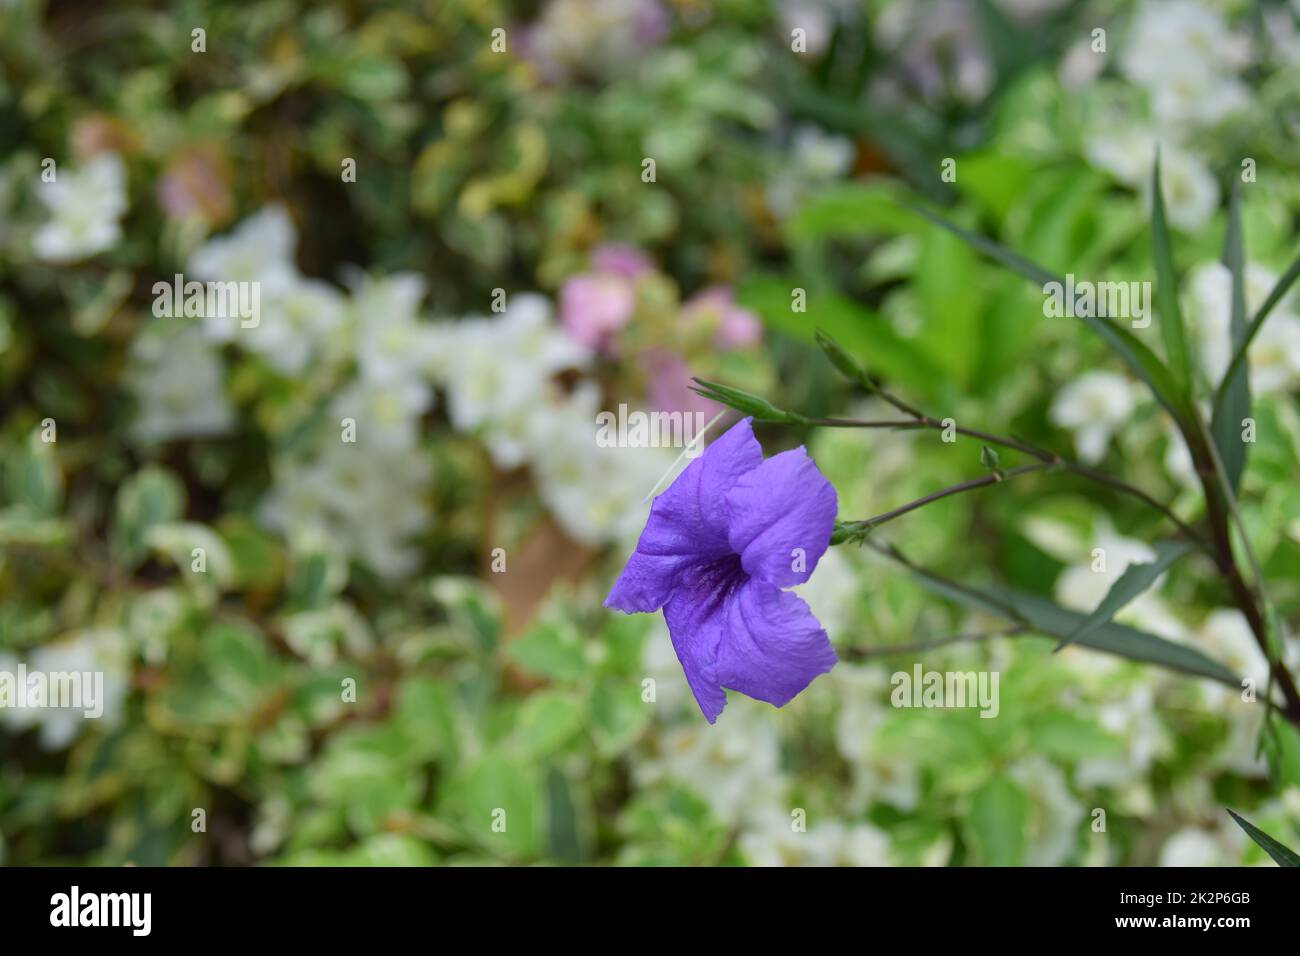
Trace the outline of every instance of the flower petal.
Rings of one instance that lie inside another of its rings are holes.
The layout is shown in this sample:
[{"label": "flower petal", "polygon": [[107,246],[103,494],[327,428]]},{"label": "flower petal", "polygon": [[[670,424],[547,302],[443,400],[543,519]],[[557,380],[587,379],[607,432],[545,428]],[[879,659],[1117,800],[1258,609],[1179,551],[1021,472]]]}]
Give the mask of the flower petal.
[{"label": "flower petal", "polygon": [[730,513],[729,543],[741,555],[744,568],[751,575],[778,587],[787,587],[803,583],[809,579],[818,561],[828,548],[838,510],[837,493],[802,447],[773,456],[741,477],[727,496]]},{"label": "flower petal", "polygon": [[722,686],[781,707],[806,688],[816,677],[831,670],[838,659],[825,631],[806,603],[793,592],[783,591],[763,581],[751,579],[729,595],[725,602],[726,631],[717,653],[713,669]]},{"label": "flower petal", "polygon": [[761,581],[747,579],[732,558],[683,576],[683,583],[663,610],[673,644],[697,703],[711,724],[725,707],[724,687],[781,707],[800,692],[817,676],[830,670],[838,660],[824,629],[801,598]]},{"label": "flower petal", "polygon": [[664,615],[674,647],[690,687],[703,713],[710,723],[714,722],[725,706],[726,698],[718,679],[715,664],[719,649],[726,636],[728,596],[745,582],[738,562],[732,559],[718,565],[728,565],[731,570],[729,574],[717,565],[696,567],[693,572],[683,575],[682,586],[677,589],[664,607]]},{"label": "flower petal", "polygon": [[670,487],[656,498],[635,550],[605,602],[605,606],[629,613],[658,611],[670,598],[683,569],[729,554],[727,494],[742,475],[758,467],[762,461],[761,448],[754,437],[750,418],[735,424],[687,466]]}]

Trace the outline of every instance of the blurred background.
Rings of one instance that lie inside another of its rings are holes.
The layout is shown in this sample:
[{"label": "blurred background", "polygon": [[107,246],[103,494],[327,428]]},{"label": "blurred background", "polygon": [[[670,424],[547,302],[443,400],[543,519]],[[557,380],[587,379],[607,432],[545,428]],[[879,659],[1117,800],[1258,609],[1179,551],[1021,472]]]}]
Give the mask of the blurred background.
[{"label": "blurred background", "polygon": [[[809,415],[883,417],[836,377],[812,340],[823,327],[892,388],[936,417],[1021,436],[1120,473],[1187,515],[1199,502],[1188,454],[1161,410],[1076,321],[1043,319],[1041,292],[907,210],[925,203],[1056,270],[1102,279],[1150,278],[1149,175],[1156,142],[1202,378],[1212,382],[1226,365],[1231,282],[1220,262],[1228,184],[1241,185],[1252,306],[1295,255],[1300,115],[1300,4],[1222,0],[933,0],[546,0],[63,2],[0,0],[0,667],[104,673],[104,716],[47,708],[0,708],[0,863],[31,864],[1217,865],[1266,860],[1222,812],[1229,804],[1287,843],[1300,823],[1300,736],[1284,733],[1271,770],[1255,745],[1263,709],[1224,687],[1030,636],[893,654],[886,649],[979,626],[973,617],[861,548],[832,548],[801,592],[831,634],[842,662],[781,711],[735,694],[715,727],[692,701],[660,615],[623,616],[600,607],[678,450],[598,446],[594,418],[601,410],[719,411],[687,388],[691,376],[727,382]],[[1130,561],[1150,560],[1161,518],[1133,501],[1055,473],[943,501],[890,524],[887,535],[915,558],[966,581],[1003,581],[1089,611]],[[1259,428],[1242,491],[1244,514],[1282,617],[1300,623],[1300,316],[1287,300],[1250,354]],[[839,492],[842,518],[864,518],[983,472],[978,445],[922,433],[759,427],[767,453],[804,443]],[[1208,565],[1191,561],[1126,609],[1122,619],[1260,678],[1266,665]],[[1000,713],[892,708],[889,676],[915,666],[1000,672]],[[258,283],[261,320],[154,314],[155,284],[174,278]]]}]

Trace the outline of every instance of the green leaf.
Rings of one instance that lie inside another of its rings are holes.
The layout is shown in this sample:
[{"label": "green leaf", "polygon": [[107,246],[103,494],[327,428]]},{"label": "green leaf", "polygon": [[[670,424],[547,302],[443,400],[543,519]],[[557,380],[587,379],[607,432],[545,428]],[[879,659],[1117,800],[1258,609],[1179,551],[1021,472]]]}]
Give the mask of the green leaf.
[{"label": "green leaf", "polygon": [[569,691],[540,691],[531,695],[520,708],[516,725],[509,740],[517,753],[532,756],[552,753],[563,747],[582,728],[587,715],[582,701]]},{"label": "green leaf", "polygon": [[776,408],[760,396],[726,385],[695,378],[696,385],[691,389],[706,398],[735,409],[759,421],[782,423],[800,423],[806,420],[802,416]]},{"label": "green leaf", "polygon": [[1300,258],[1297,258],[1275,285],[1264,302],[1254,316],[1239,344],[1234,340],[1234,353],[1216,393],[1214,403],[1214,416],[1217,421],[1220,415],[1220,409],[1229,403],[1232,384],[1240,371],[1246,367],[1249,346],[1260,330],[1264,322],[1276,306],[1285,296],[1300,275]]},{"label": "green leaf", "polygon": [[31,518],[55,518],[62,507],[64,494],[63,477],[54,453],[55,443],[40,440],[39,433],[35,433],[10,456],[4,464],[4,496],[7,501],[20,508]]},{"label": "green leaf", "polygon": [[203,523],[179,521],[155,524],[145,533],[144,540],[147,546],[172,561],[180,571],[185,580],[200,584],[210,583],[218,588],[225,589],[233,583],[235,575],[234,562],[226,543],[217,532]]},{"label": "green leaf", "polygon": [[597,684],[592,693],[591,703],[593,736],[600,752],[609,755],[617,754],[626,748],[640,733],[649,720],[651,709],[641,698],[641,682],[631,679],[606,679]]},{"label": "green leaf", "polygon": [[577,629],[569,620],[556,616],[556,618],[543,620],[534,625],[530,630],[509,645],[509,655],[530,673],[555,680],[577,680],[586,672],[587,666],[582,639]]},{"label": "green leaf", "polygon": [[440,787],[441,799],[439,817],[455,821],[474,842],[503,856],[529,858],[539,853],[543,840],[544,791],[539,766],[532,760],[513,760],[496,753],[486,753],[477,760],[460,768]]},{"label": "green leaf", "polygon": [[792,243],[809,242],[835,237],[873,237],[882,234],[900,234],[916,228],[919,224],[911,211],[900,206],[898,187],[884,180],[868,183],[857,182],[832,184],[807,197],[787,222],[786,231]]},{"label": "green leaf", "polygon": [[299,542],[290,562],[286,603],[289,608],[307,610],[324,608],[346,587],[348,580],[348,566],[345,556],[324,539],[309,538]]},{"label": "green leaf", "polygon": [[925,353],[941,363],[944,376],[965,392],[979,351],[970,347],[970,336],[978,327],[982,310],[982,298],[975,257],[959,238],[941,228],[926,229],[922,239],[913,280],[920,310],[921,326],[917,339]]},{"label": "green leaf", "polygon": [[1021,275],[1040,285],[1062,280],[1045,269],[994,241],[957,225],[946,218],[923,207],[904,200],[905,205],[934,224],[953,233],[985,255]]},{"label": "green leaf", "polygon": [[[1081,645],[1139,662],[1154,664],[1191,675],[1212,679],[1235,689],[1239,688],[1239,678],[1228,668],[1193,648],[1111,621],[1076,642]],[[1061,607],[1043,597],[1012,591],[998,592],[1030,626],[1048,635],[1063,638],[1072,633],[1085,619],[1084,615]]]},{"label": "green leaf", "polygon": [[[1223,400],[1213,408],[1212,436],[1233,492],[1239,488],[1247,453],[1246,442],[1242,441],[1240,431],[1242,421],[1250,415],[1251,401],[1247,363],[1229,371],[1221,385]],[[1239,190],[1234,178],[1229,204],[1228,221],[1222,258],[1232,277],[1232,294],[1230,332],[1234,352],[1243,345],[1247,332],[1244,274],[1244,247],[1241,220]]]},{"label": "green leaf", "polygon": [[868,388],[872,387],[871,381],[859,364],[825,330],[818,328],[815,333],[815,338],[817,343],[837,371],[851,382]]},{"label": "green leaf", "polygon": [[[1074,634],[1086,619],[1085,615],[1063,608],[1046,598],[1005,588],[983,590],[957,583],[895,556],[910,569],[923,586],[962,605],[1004,617],[1027,626],[1043,634],[1063,640]],[[1153,664],[1191,675],[1212,679],[1235,689],[1239,687],[1239,678],[1227,668],[1197,650],[1121,624],[1109,621],[1075,641],[1080,645],[1139,662]]]},{"label": "green leaf", "polygon": [[1026,843],[1025,824],[1029,814],[1029,800],[1021,788],[1004,776],[997,776],[980,788],[973,796],[969,814],[969,823],[983,864],[989,866],[1017,866],[1023,863]]},{"label": "green leaf", "polygon": [[546,772],[547,812],[546,841],[548,857],[566,865],[573,865],[582,861],[585,855],[583,835],[573,790],[567,778],[558,768],[550,767]]},{"label": "green leaf", "polygon": [[942,367],[915,342],[900,336],[880,314],[849,297],[822,290],[808,290],[808,313],[796,313],[791,310],[791,290],[802,285],[798,279],[764,276],[749,280],[739,290],[738,301],[757,312],[766,325],[799,340],[813,342],[818,328],[832,335],[847,354],[870,357],[870,370],[875,374],[906,383],[915,388],[931,387],[942,378]]},{"label": "green leaf", "polygon": [[112,543],[115,558],[128,568],[134,568],[143,560],[149,550],[146,541],[147,532],[156,525],[174,522],[180,518],[185,506],[185,491],[179,480],[168,470],[151,466],[143,469],[124,483],[118,493]]},{"label": "green leaf", "polygon": [[1059,650],[1077,641],[1110,622],[1120,610],[1152,586],[1165,570],[1194,547],[1192,543],[1184,540],[1158,542],[1155,547],[1157,557],[1153,562],[1130,564],[1113,584],[1103,599],[1072,634],[1058,645]]},{"label": "green leaf", "polygon": [[1160,316],[1160,325],[1168,366],[1183,395],[1190,395],[1191,368],[1185,330],[1178,299],[1178,286],[1161,185],[1159,154],[1152,173],[1152,222],[1156,284],[1156,301]]},{"label": "green leaf", "polygon": [[430,867],[438,864],[438,857],[434,849],[415,837],[396,833],[379,833],[362,840],[356,847],[345,852],[334,865],[362,867]]},{"label": "green leaf", "polygon": [[[1191,421],[1191,412],[1184,394],[1158,357],[1143,343],[1129,332],[1106,318],[1095,316],[1079,316],[1081,320],[1096,332],[1125,362],[1129,367],[1151,390],[1156,399],[1181,423]],[[1064,285],[1064,280],[994,241],[965,229],[939,215],[919,206],[909,206],[928,220],[954,233],[983,253],[1006,267],[1041,286],[1053,283]]]},{"label": "green leaf", "polygon": [[1251,838],[1255,843],[1265,850],[1274,861],[1281,867],[1295,867],[1300,866],[1300,856],[1296,853],[1230,809],[1227,811],[1236,822]]}]

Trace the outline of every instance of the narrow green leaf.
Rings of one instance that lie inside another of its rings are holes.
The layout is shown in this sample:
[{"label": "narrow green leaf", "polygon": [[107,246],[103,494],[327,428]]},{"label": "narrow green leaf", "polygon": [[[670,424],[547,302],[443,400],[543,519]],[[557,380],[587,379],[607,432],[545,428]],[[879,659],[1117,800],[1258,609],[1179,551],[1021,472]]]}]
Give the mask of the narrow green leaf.
[{"label": "narrow green leaf", "polygon": [[1168,367],[1183,393],[1190,393],[1191,369],[1185,329],[1178,299],[1178,286],[1161,185],[1159,154],[1157,154],[1152,176],[1152,222],[1156,284],[1156,301],[1160,316],[1160,325]]},{"label": "narrow green leaf", "polygon": [[546,772],[547,813],[546,840],[548,855],[566,865],[575,865],[584,858],[583,844],[576,803],[568,780],[560,770],[552,766]]},{"label": "narrow green leaf", "polygon": [[[1006,617],[1051,637],[1065,639],[1076,631],[1086,618],[1083,614],[1063,608],[1048,599],[1039,596],[1004,588],[982,590],[959,584],[913,565],[908,565],[923,586],[962,605]],[[1239,688],[1239,679],[1232,671],[1193,648],[1112,621],[1104,624],[1076,641],[1079,645],[1139,662],[1154,664],[1176,671],[1213,680],[1234,688]]]},{"label": "narrow green leaf", "polygon": [[1073,633],[1057,646],[1058,651],[1088,635],[1111,621],[1120,610],[1147,590],[1169,566],[1194,548],[1194,544],[1184,540],[1159,542],[1156,546],[1157,557],[1153,562],[1132,564],[1127,567],[1102,600]]},{"label": "narrow green leaf", "polygon": [[921,206],[904,201],[903,204],[932,223],[953,233],[984,254],[1025,277],[1041,285],[1061,280],[1049,271],[992,240],[957,225],[946,218]]},{"label": "narrow green leaf", "polygon": [[819,327],[815,332],[815,338],[817,343],[837,371],[852,383],[869,388],[873,387],[869,377],[861,367],[829,333]]},{"label": "narrow green leaf", "polygon": [[[1230,669],[1193,648],[1111,621],[1076,642],[1081,645],[1140,662],[1154,664],[1195,676],[1206,677],[1238,690],[1240,685],[1239,678]],[[1048,599],[1020,592],[1008,591],[1003,595],[1028,624],[1051,636],[1063,637],[1073,632],[1084,620],[1084,615],[1061,607]]]},{"label": "narrow green leaf", "polygon": [[1234,353],[1216,394],[1214,404],[1215,417],[1218,417],[1219,409],[1228,402],[1231,384],[1239,371],[1246,366],[1249,347],[1267,318],[1300,276],[1300,258],[1299,256],[1277,282],[1260,308],[1253,317],[1240,344],[1234,345]]},{"label": "narrow green leaf", "polygon": [[[1242,420],[1250,415],[1251,405],[1248,365],[1242,364],[1230,371],[1220,386],[1223,393],[1222,403],[1217,403],[1213,409],[1212,434],[1230,484],[1234,492],[1238,490],[1245,465],[1247,449],[1240,432]],[[1235,179],[1229,201],[1228,222],[1223,254],[1223,261],[1232,277],[1232,296],[1230,330],[1234,352],[1241,348],[1248,331],[1244,281],[1244,248],[1241,221],[1239,191]]]},{"label": "narrow green leaf", "polygon": [[759,396],[730,386],[695,378],[692,390],[704,397],[737,410],[760,421],[795,424],[805,422],[803,416],[777,408]]},{"label": "narrow green leaf", "polygon": [[[1096,332],[1125,362],[1129,367],[1151,390],[1156,399],[1180,422],[1190,422],[1191,412],[1184,394],[1160,360],[1147,346],[1125,329],[1105,318],[1096,316],[1079,316],[1081,320]],[[1065,280],[988,238],[969,231],[920,206],[908,206],[931,222],[957,235],[989,257],[1040,286],[1056,283],[1064,284]]]},{"label": "narrow green leaf", "polygon": [[1255,843],[1265,850],[1274,861],[1281,867],[1295,867],[1300,866],[1300,855],[1290,849],[1230,809],[1227,811],[1243,831],[1247,833]]}]

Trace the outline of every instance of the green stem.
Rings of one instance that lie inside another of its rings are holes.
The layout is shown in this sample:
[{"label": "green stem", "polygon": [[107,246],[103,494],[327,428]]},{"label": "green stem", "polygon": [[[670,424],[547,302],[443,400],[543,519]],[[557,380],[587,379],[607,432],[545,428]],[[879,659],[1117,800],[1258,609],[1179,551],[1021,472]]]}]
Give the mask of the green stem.
[{"label": "green stem", "polygon": [[849,523],[848,527],[853,529],[848,540],[865,534],[879,525],[942,498],[998,483],[1021,474],[1049,470],[1053,465],[1046,463],[1038,463],[1014,468],[1004,472],[997,472],[953,485],[917,499],[892,510],[861,521]]}]

